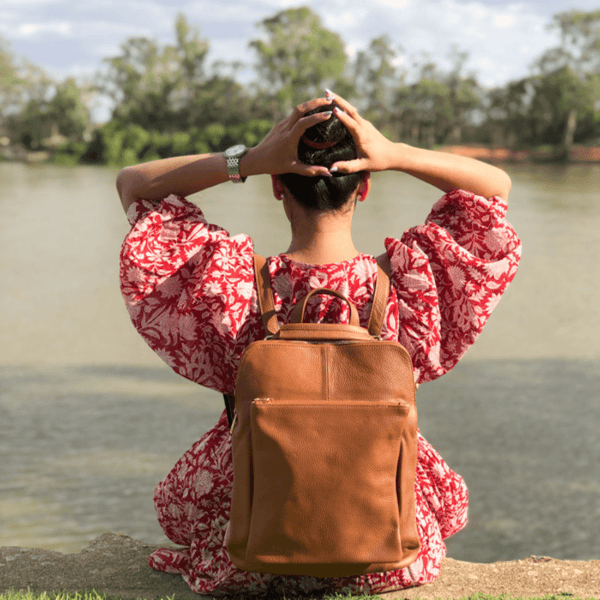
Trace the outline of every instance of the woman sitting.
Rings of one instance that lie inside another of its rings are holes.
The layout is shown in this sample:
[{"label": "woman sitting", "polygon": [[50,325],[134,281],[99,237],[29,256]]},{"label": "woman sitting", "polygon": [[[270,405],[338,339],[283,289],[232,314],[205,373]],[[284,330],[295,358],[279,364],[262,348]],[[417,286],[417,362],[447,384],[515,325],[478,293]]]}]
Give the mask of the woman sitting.
[{"label": "woman sitting", "polygon": [[[351,224],[357,201],[365,201],[371,187],[369,172],[391,170],[407,173],[441,189],[445,194],[433,207],[424,225],[407,230],[400,238],[385,238],[385,253],[379,260],[388,263],[391,285],[382,338],[399,341],[410,352],[417,384],[435,379],[452,369],[476,338],[499,299],[516,273],[521,243],[505,217],[510,180],[501,169],[471,159],[390,142],[342,98],[330,94],[299,106],[256,147],[227,161],[223,154],[177,157],[126,168],[118,176],[117,187],[132,228],[123,245],[121,260],[121,287],[133,323],[152,349],[178,374],[224,394],[233,390],[241,353],[252,342],[265,337],[253,277],[253,240],[243,235],[230,236],[225,230],[206,221],[200,209],[184,197],[228,180],[263,174],[272,175],[274,197],[281,202],[291,225],[291,243],[286,251],[267,260],[279,323],[287,323],[294,305],[312,288],[325,287],[340,291],[357,307],[362,327],[368,323],[378,264],[375,257],[358,252],[351,237]],[[160,549],[149,557],[152,568],[182,575],[193,591],[204,594],[306,593],[324,591],[380,593],[431,582],[437,577],[446,550],[443,540],[466,525],[467,491],[462,479],[452,471],[423,437],[419,437],[416,489],[416,510],[421,549],[415,562],[405,569],[343,578],[322,578],[243,572],[232,565],[224,543],[229,518],[232,483],[231,440],[225,411],[216,425],[188,450],[155,492],[155,507],[164,532],[180,549]],[[323,295],[308,306],[306,321],[344,322],[346,305]]]}]

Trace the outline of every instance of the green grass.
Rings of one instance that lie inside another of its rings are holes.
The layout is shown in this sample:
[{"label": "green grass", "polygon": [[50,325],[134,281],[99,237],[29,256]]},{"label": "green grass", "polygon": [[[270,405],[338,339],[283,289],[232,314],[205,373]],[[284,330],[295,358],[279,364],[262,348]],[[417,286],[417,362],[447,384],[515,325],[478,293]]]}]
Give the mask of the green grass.
[{"label": "green grass", "polygon": [[[9,591],[0,595],[0,600],[122,600],[122,598],[115,596],[108,596],[93,590],[74,593],[59,592],[51,593],[44,592],[38,593],[18,591]],[[572,600],[590,600],[565,594],[550,594],[533,598],[524,598],[504,595],[496,596],[481,594],[475,594],[459,600]],[[319,600],[376,600],[380,598],[379,596],[372,596],[366,595],[356,596],[336,594],[319,597]],[[166,596],[163,600],[173,600],[173,597]],[[199,600],[206,597],[202,596],[198,596]]]}]

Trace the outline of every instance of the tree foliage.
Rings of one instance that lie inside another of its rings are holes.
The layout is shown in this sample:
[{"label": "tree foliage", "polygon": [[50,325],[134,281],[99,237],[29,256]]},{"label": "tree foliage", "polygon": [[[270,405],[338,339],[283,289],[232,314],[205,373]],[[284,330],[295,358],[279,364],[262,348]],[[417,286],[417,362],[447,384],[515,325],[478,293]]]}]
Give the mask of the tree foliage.
[{"label": "tree foliage", "polygon": [[556,31],[560,34],[560,45],[545,51],[533,65],[542,73],[551,73],[567,66],[579,76],[584,77],[589,74],[600,72],[600,10],[586,12],[573,9],[572,10],[558,13],[553,16],[549,28]]},{"label": "tree foliage", "polygon": [[251,40],[250,47],[255,51],[257,58],[256,70],[260,81],[268,84],[267,89],[261,84],[261,92],[276,98],[277,119],[289,113],[294,106],[309,98],[322,94],[326,87],[335,87],[335,83],[340,79],[346,65],[346,55],[341,37],[323,26],[320,17],[308,7],[301,7],[282,11],[260,22],[258,26],[266,38]]},{"label": "tree foliage", "polygon": [[[595,118],[594,114],[598,109],[597,81],[600,74],[600,10],[585,12],[574,9],[554,14],[549,28],[559,32],[561,44],[544,52],[534,64],[534,68],[538,73],[536,84],[537,92],[532,101],[533,114],[537,117],[532,125],[534,137],[540,137],[551,143],[558,143],[562,145],[564,153],[567,154],[578,133],[584,136],[600,132],[594,126]],[[552,123],[543,123],[549,118],[553,118]]]},{"label": "tree foliage", "polygon": [[63,82],[54,85],[53,95],[49,100],[47,95],[43,98],[31,98],[18,115],[13,115],[7,119],[7,126],[8,132],[28,149],[33,150],[39,149],[45,145],[58,143],[64,138],[74,141],[82,140],[89,125],[90,119],[89,111],[82,101],[82,92],[73,78],[69,78]]},{"label": "tree foliage", "polygon": [[357,52],[349,68],[349,79],[353,82],[355,102],[366,118],[377,123],[389,136],[396,133],[394,123],[398,117],[399,107],[397,103],[397,95],[399,87],[403,84],[406,78],[406,70],[399,67],[395,60],[404,52],[402,48],[394,46],[389,36],[385,35],[373,39],[367,48]]},{"label": "tree foliage", "polygon": [[8,129],[25,109],[30,102],[44,103],[52,93],[54,82],[41,68],[23,59],[17,59],[13,54],[8,43],[0,37],[0,128]]},{"label": "tree foliage", "polygon": [[[275,123],[299,103],[323,93],[326,86],[345,96],[359,108],[361,113],[392,139],[427,147],[443,144],[472,142],[520,146],[551,144],[568,152],[570,144],[600,139],[600,11],[585,12],[573,10],[555,14],[550,25],[560,34],[560,44],[544,52],[532,66],[532,74],[494,89],[482,89],[475,75],[466,71],[469,54],[455,45],[449,54],[450,68],[446,71],[423,53],[407,65],[406,50],[395,44],[389,36],[375,36],[367,46],[348,56],[341,36],[325,27],[318,14],[307,7],[285,9],[257,24],[259,35],[249,43],[255,57],[255,79],[243,84],[237,79],[240,63],[210,62],[210,42],[180,13],[174,23],[172,43],[162,44],[148,37],[133,37],[124,41],[117,55],[105,59],[103,68],[96,76],[92,87],[72,79],[57,83],[36,66],[14,57],[8,44],[0,38],[0,136],[7,135],[30,150],[49,147],[51,140],[66,139],[60,151],[65,162],[87,162],[119,165],[174,155],[215,152],[239,142],[255,146]],[[92,128],[87,102],[92,92],[112,102],[113,110],[109,122]]]}]

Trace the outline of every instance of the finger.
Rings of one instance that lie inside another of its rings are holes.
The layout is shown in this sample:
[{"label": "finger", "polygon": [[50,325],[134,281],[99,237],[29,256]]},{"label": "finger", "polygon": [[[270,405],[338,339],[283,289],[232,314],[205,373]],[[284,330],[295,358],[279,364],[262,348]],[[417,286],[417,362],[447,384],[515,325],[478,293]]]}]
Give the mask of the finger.
[{"label": "finger", "polygon": [[322,98],[318,98],[311,100],[297,106],[292,113],[291,118],[291,122],[292,126],[308,112],[317,108],[321,106],[328,105],[332,103],[332,99]]},{"label": "finger", "polygon": [[335,102],[342,110],[353,118],[358,118],[359,114],[357,109],[345,99],[338,95],[334,95],[330,97],[335,101]]},{"label": "finger", "polygon": [[303,117],[293,126],[292,130],[294,134],[297,134],[298,139],[303,135],[306,130],[315,125],[321,122],[328,120],[333,115],[332,111],[325,111],[327,112],[317,113],[304,117]]},{"label": "finger", "polygon": [[348,113],[336,107],[333,110],[335,115],[346,127],[354,137],[358,134],[359,130],[359,125],[356,119]]},{"label": "finger", "polygon": [[353,173],[365,170],[369,170],[368,167],[368,162],[364,159],[355,159],[350,161],[339,161],[333,164],[329,169],[330,173],[334,173],[345,174]]},{"label": "finger", "polygon": [[320,176],[333,177],[329,171],[326,167],[315,165],[305,165],[302,163],[297,163],[295,173],[306,176]]}]

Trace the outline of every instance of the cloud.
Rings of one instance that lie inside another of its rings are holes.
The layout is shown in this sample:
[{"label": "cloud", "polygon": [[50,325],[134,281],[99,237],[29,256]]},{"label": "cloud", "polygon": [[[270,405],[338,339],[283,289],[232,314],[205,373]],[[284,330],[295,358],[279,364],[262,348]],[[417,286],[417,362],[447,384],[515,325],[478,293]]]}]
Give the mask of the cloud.
[{"label": "cloud", "polygon": [[84,3],[79,0],[0,0],[0,33],[12,40],[15,50],[29,55],[33,61],[54,72],[67,72],[100,66],[102,58],[117,53],[119,45],[132,36],[154,37],[163,43],[173,42],[173,22],[177,13],[182,11],[211,43],[210,59],[253,61],[247,42],[259,34],[255,26],[257,22],[285,8],[308,4],[320,15],[326,27],[340,34],[347,48],[358,50],[366,47],[372,38],[387,34],[395,46],[402,47],[404,64],[410,64],[410,58],[426,52],[443,68],[449,68],[448,56],[453,44],[469,52],[470,59],[465,68],[476,72],[483,83],[498,84],[526,75],[529,64],[557,39],[544,28],[550,19],[535,2],[487,3],[493,0],[351,0],[231,0],[227,2],[220,0],[97,0],[93,3]]},{"label": "cloud", "polygon": [[489,85],[499,85],[510,79],[526,76],[531,62],[549,46],[557,43],[557,37],[545,30],[549,18],[535,9],[533,5],[515,2],[504,4],[487,4],[483,1],[445,0],[410,0],[398,2],[391,0],[370,0],[368,13],[362,13],[359,20],[354,21],[346,15],[354,10],[350,3],[346,9],[331,9],[328,3],[323,3],[321,10],[329,27],[335,28],[335,22],[344,23],[343,40],[355,49],[365,48],[373,37],[386,34],[410,56],[416,57],[421,53],[428,53],[441,68],[449,68],[448,56],[453,44],[458,45],[459,49],[468,51],[470,58],[466,68],[476,72],[482,81]]},{"label": "cloud", "polygon": [[63,36],[71,36],[73,33],[73,28],[71,23],[64,21],[53,21],[55,22],[31,23],[24,23],[18,27],[16,31],[13,35],[17,38],[22,37],[32,37],[41,35],[52,34]]}]

